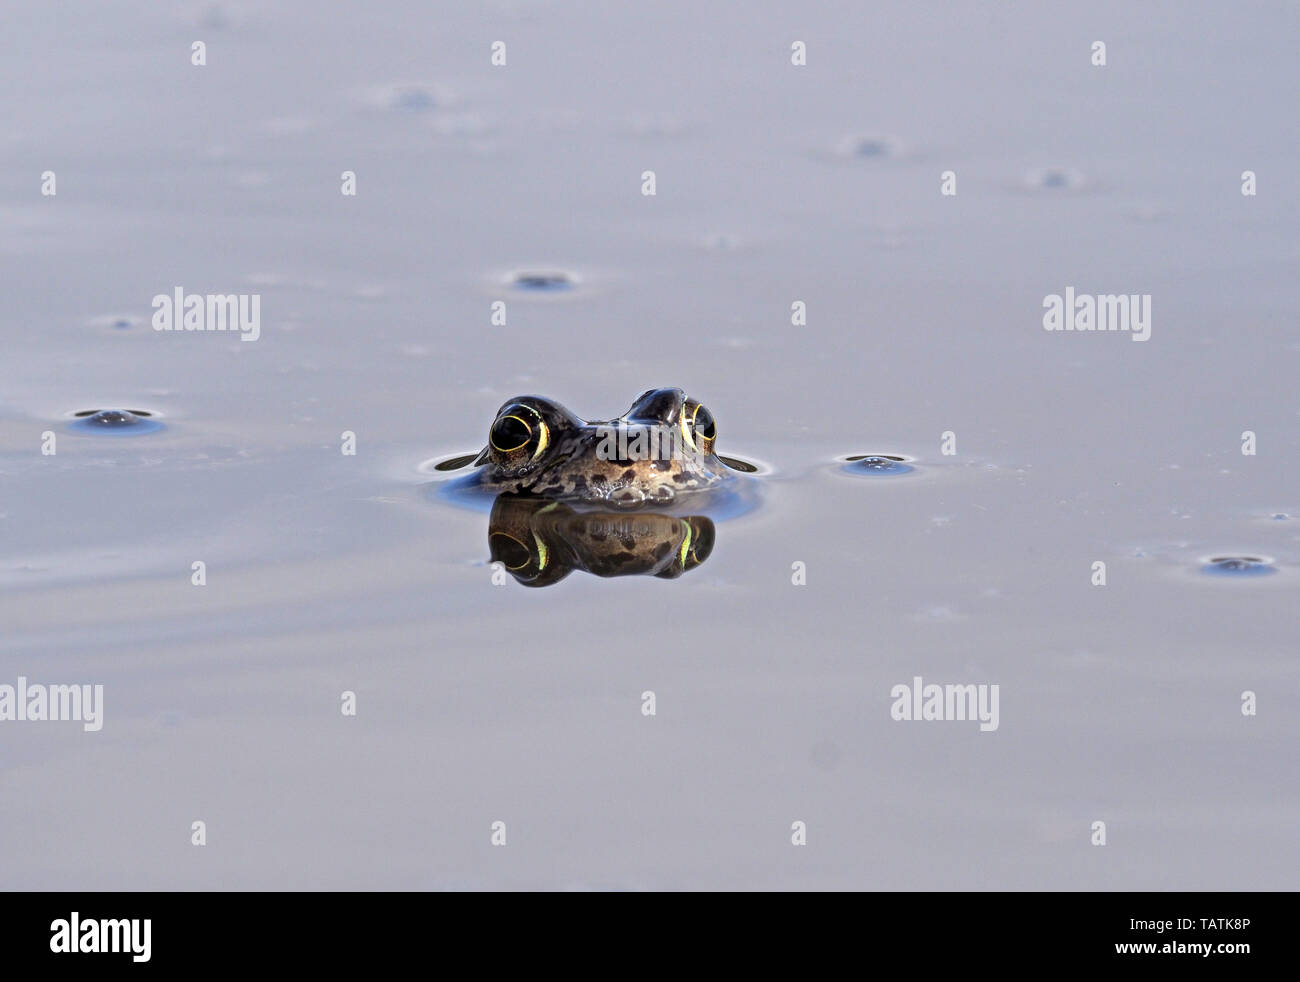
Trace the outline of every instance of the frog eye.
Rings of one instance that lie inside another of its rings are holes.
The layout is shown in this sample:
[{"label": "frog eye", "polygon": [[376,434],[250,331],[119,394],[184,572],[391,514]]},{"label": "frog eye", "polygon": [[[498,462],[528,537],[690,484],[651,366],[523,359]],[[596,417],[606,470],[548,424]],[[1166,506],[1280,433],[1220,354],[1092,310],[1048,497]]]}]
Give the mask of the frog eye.
[{"label": "frog eye", "polygon": [[693,516],[684,520],[690,525],[691,533],[689,543],[683,548],[682,563],[684,569],[691,569],[703,563],[711,553],[715,542],[716,534],[714,523],[706,516]]},{"label": "frog eye", "polygon": [[531,563],[533,558],[529,549],[517,539],[505,532],[492,532],[489,542],[492,560],[502,562],[505,567],[513,572],[523,569]]},{"label": "frog eye", "polygon": [[685,441],[690,448],[701,453],[710,453],[716,439],[716,423],[709,410],[697,402],[690,400],[683,408],[681,416],[681,428]]},{"label": "frog eye", "polygon": [[526,421],[516,415],[502,415],[495,420],[490,432],[490,442],[493,448],[503,453],[512,453],[525,447],[532,438],[532,430]]},{"label": "frog eye", "polygon": [[513,461],[536,460],[546,449],[550,441],[549,427],[536,410],[526,405],[514,405],[503,410],[493,422],[489,435],[489,445],[496,455]]},{"label": "frog eye", "polygon": [[693,423],[696,436],[712,444],[716,438],[716,424],[711,412],[701,405],[697,405]]}]

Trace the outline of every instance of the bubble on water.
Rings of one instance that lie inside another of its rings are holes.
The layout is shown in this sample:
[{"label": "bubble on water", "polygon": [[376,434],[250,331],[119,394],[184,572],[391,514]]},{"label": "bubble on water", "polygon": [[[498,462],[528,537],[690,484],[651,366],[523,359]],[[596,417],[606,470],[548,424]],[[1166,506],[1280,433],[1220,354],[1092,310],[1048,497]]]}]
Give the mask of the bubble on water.
[{"label": "bubble on water", "polygon": [[1089,183],[1082,173],[1072,168],[1050,167],[1030,171],[1025,180],[1026,186],[1032,190],[1059,191],[1076,191],[1085,189]]},{"label": "bubble on water", "polygon": [[576,288],[579,280],[574,275],[558,270],[532,270],[515,272],[510,278],[510,284],[514,289],[529,293],[550,294],[569,292]]},{"label": "bubble on water", "polygon": [[429,87],[418,85],[400,85],[392,88],[387,94],[386,103],[388,108],[402,111],[417,112],[423,112],[432,110],[438,107],[439,102],[434,93]]},{"label": "bubble on water", "polygon": [[634,486],[621,486],[606,493],[605,500],[611,505],[621,507],[633,507],[644,503],[650,499],[644,489]]},{"label": "bubble on water", "polygon": [[854,159],[890,159],[900,157],[903,152],[902,142],[895,137],[881,134],[853,134],[843,138],[836,146],[836,153],[842,157]]},{"label": "bubble on water", "polygon": [[68,428],[78,432],[117,435],[138,435],[158,431],[164,427],[154,412],[137,409],[105,409],[103,410],[85,410],[72,413],[73,421]]},{"label": "bubble on water", "polygon": [[1242,556],[1222,556],[1210,557],[1204,560],[1200,571],[1209,575],[1236,577],[1254,577],[1274,574],[1278,571],[1270,557],[1240,555]]},{"label": "bubble on water", "polygon": [[137,316],[126,314],[109,314],[89,318],[89,324],[97,328],[115,330],[128,330],[143,325],[143,319]]},{"label": "bubble on water", "polygon": [[365,104],[378,111],[431,117],[436,113],[441,113],[457,105],[460,101],[455,95],[442,86],[426,81],[403,81],[371,87],[360,95]]},{"label": "bubble on water", "polygon": [[910,473],[915,471],[910,462],[912,458],[894,454],[857,454],[840,458],[844,464],[843,469],[849,473],[867,476],[892,476]]},{"label": "bubble on water", "polygon": [[1271,520],[1278,521],[1286,521],[1291,520],[1292,516],[1283,512],[1275,513],[1270,516]]}]

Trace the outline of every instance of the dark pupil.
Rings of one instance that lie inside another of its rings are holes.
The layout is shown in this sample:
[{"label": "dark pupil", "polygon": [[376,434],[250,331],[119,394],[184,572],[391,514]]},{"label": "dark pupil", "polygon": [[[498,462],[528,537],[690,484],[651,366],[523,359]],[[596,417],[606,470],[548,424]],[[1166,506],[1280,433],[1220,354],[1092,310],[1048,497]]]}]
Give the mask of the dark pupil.
[{"label": "dark pupil", "polygon": [[531,557],[529,551],[520,543],[507,535],[497,534],[492,536],[490,540],[492,559],[503,562],[506,567],[513,570],[522,568],[530,563]]},{"label": "dark pupil", "polygon": [[527,443],[531,436],[529,429],[523,422],[511,415],[500,419],[494,424],[492,434],[492,442],[499,449],[505,451],[513,450]]},{"label": "dark pupil", "polygon": [[707,409],[701,407],[696,414],[694,424],[696,432],[701,435],[706,439],[713,439],[716,434],[715,424],[713,418]]}]

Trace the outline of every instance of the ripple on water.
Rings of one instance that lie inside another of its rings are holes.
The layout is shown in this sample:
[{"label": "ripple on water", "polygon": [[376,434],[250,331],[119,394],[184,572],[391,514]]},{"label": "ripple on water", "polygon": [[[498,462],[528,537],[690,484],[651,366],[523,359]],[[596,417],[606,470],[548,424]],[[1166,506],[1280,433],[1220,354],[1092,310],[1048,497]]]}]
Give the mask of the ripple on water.
[{"label": "ripple on water", "polygon": [[73,419],[68,428],[76,432],[128,436],[141,435],[161,430],[163,425],[154,412],[137,409],[124,410],[120,409],[106,409],[102,410],[85,410],[72,413]]},{"label": "ripple on water", "polygon": [[123,314],[110,314],[90,318],[89,323],[92,327],[113,330],[127,330],[138,327],[144,323],[142,318],[133,315]]},{"label": "ripple on water", "polygon": [[914,472],[915,468],[910,463],[915,459],[894,454],[857,454],[840,458],[845,472],[856,475],[872,477],[896,476]]},{"label": "ripple on water", "polygon": [[1204,559],[1200,571],[1207,575],[1233,578],[1266,576],[1279,572],[1271,558],[1260,556],[1234,555],[1236,556],[1217,556]]},{"label": "ripple on water", "polygon": [[366,100],[377,109],[398,113],[407,113],[415,115],[429,114],[446,109],[456,101],[446,90],[434,84],[422,82],[405,82],[385,85],[371,90]]},{"label": "ripple on water", "polygon": [[[774,473],[772,467],[760,461],[719,455],[719,460],[738,474],[718,487],[644,502],[653,511],[680,513],[700,511],[719,521],[739,517],[757,509],[761,502],[761,478]],[[416,465],[416,472],[430,479],[425,486],[425,494],[429,499],[481,511],[489,511],[499,492],[481,486],[479,470],[470,466],[479,454],[459,452],[428,459]],[[569,502],[572,507],[585,508],[607,504],[626,504],[631,502]]]},{"label": "ripple on water", "polygon": [[1075,169],[1062,167],[1049,167],[1032,170],[1024,177],[1024,185],[1028,190],[1050,192],[1076,192],[1088,189],[1091,183],[1082,173]]},{"label": "ripple on water", "polygon": [[387,94],[386,104],[388,108],[401,111],[414,112],[425,112],[430,111],[438,107],[439,103],[432,90],[426,86],[414,85],[402,85],[393,87]]},{"label": "ripple on water", "polygon": [[900,140],[892,136],[877,134],[855,134],[844,137],[835,148],[837,155],[843,158],[873,160],[896,159],[903,155],[904,149]]},{"label": "ripple on water", "polygon": [[718,454],[718,459],[727,467],[740,473],[755,474],[764,474],[771,473],[771,468],[759,462],[753,462],[744,459]]},{"label": "ripple on water", "polygon": [[418,469],[423,473],[446,472],[461,470],[472,464],[477,457],[478,452],[463,454],[456,454],[443,458],[436,458],[421,464]]},{"label": "ripple on water", "polygon": [[576,289],[579,281],[575,275],[559,270],[526,270],[513,273],[508,279],[508,283],[513,289],[524,293],[550,295],[571,292]]}]

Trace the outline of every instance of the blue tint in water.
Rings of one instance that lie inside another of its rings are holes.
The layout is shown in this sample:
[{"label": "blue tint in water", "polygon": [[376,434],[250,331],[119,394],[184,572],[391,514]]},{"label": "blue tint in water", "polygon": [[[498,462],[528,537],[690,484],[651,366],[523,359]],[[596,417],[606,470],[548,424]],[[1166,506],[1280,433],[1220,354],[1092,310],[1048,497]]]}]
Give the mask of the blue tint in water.
[{"label": "blue tint in water", "polygon": [[568,274],[561,272],[526,272],[517,274],[513,279],[513,285],[516,289],[531,292],[551,293],[564,292],[574,289],[576,283]]},{"label": "blue tint in water", "polygon": [[890,156],[891,148],[887,141],[879,139],[865,138],[857,142],[854,147],[854,152],[856,156],[872,158]]},{"label": "blue tint in water", "polygon": [[392,93],[389,99],[390,108],[401,111],[418,112],[424,112],[429,111],[437,107],[437,101],[432,93],[426,89],[416,86],[405,86],[397,89]]},{"label": "blue tint in water", "polygon": [[163,430],[163,424],[146,411],[138,410],[112,410],[86,411],[76,414],[76,418],[67,427],[74,432],[116,436],[134,436]]},{"label": "blue tint in water", "polygon": [[914,468],[904,458],[893,455],[861,455],[847,458],[843,469],[848,473],[864,476],[895,476],[913,472]]},{"label": "blue tint in water", "polygon": [[1083,188],[1087,183],[1082,175],[1073,169],[1054,167],[1031,172],[1027,177],[1028,186],[1032,189],[1047,190],[1078,190]]},{"label": "blue tint in water", "polygon": [[1257,557],[1241,556],[1243,557],[1214,557],[1201,567],[1201,571],[1207,575],[1227,577],[1256,577],[1270,575],[1279,571],[1267,560]]}]

